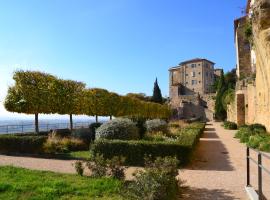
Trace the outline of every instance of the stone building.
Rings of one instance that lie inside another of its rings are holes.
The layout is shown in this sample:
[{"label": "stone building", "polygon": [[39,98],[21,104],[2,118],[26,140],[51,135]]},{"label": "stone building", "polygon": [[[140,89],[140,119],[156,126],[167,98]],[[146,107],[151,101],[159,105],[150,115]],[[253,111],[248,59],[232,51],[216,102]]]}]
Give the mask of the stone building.
[{"label": "stone building", "polygon": [[[229,121],[234,121],[240,125],[258,123],[265,125],[268,131],[270,131],[270,56],[270,0],[248,0],[246,14],[247,15],[235,21],[235,42],[237,53],[237,71],[238,78],[235,95],[235,100],[229,105],[227,111],[228,115],[227,117]],[[252,24],[252,33],[249,47],[249,50],[245,44],[247,40],[245,33],[247,29],[245,28],[247,23]]]},{"label": "stone building", "polygon": [[222,73],[218,70],[215,72],[214,67],[215,63],[209,60],[200,58],[194,58],[196,59],[189,60],[182,62],[178,65],[169,69],[169,85],[170,105],[175,111],[177,118],[181,118],[200,117],[204,119],[212,119],[213,112],[213,108],[209,112],[204,109],[208,109],[208,104],[212,105],[213,104],[206,101],[213,101],[213,97],[208,97],[212,95],[213,91],[212,87],[214,83],[216,77],[218,73]]}]

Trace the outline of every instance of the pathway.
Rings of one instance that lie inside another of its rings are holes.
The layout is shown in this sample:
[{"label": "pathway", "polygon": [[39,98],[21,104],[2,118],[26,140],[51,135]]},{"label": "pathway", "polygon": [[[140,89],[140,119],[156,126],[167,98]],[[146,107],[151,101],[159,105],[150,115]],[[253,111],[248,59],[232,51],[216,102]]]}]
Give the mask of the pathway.
[{"label": "pathway", "polygon": [[[211,122],[207,124],[205,131],[195,152],[193,162],[186,169],[182,170],[180,176],[188,187],[184,195],[184,199],[195,200],[205,200],[214,199],[223,200],[248,199],[245,189],[246,181],[246,149],[245,145],[240,143],[237,139],[233,138],[236,131],[226,130],[221,126],[221,123]],[[251,164],[251,170],[252,174],[251,181],[252,185],[257,186],[257,169],[255,165]],[[263,173],[264,179],[264,185],[270,187],[270,177]],[[264,187],[265,196],[270,197],[270,190]],[[269,162],[264,162],[264,164],[270,164]],[[253,158],[257,155],[252,154]]]}]

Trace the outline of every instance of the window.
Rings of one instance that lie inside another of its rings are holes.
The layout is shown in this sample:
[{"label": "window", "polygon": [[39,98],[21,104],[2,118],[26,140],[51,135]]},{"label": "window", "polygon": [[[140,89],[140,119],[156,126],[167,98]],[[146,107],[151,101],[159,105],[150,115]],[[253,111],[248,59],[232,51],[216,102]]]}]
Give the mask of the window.
[{"label": "window", "polygon": [[198,82],[201,83],[201,81]]},{"label": "window", "polygon": [[185,75],[188,76],[188,74]]},{"label": "window", "polygon": [[206,72],[206,77],[208,77],[208,72]]},{"label": "window", "polygon": [[199,76],[201,73],[202,72],[198,72]]},{"label": "window", "polygon": [[194,68],[196,67],[196,64],[191,64],[191,67]]},{"label": "window", "polygon": [[191,72],[191,76],[194,77],[195,77],[195,72],[193,72],[195,71]]},{"label": "window", "polygon": [[186,85],[188,85],[188,82],[186,82]]},{"label": "window", "polygon": [[193,85],[197,84],[197,80],[192,80],[192,85]]}]

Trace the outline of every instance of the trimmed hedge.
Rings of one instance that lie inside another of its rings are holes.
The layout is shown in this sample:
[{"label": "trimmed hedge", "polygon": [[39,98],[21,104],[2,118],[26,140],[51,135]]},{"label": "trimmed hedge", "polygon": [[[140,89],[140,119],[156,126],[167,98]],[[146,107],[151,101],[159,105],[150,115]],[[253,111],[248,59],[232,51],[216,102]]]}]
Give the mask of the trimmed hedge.
[{"label": "trimmed hedge", "polygon": [[122,156],[126,158],[125,163],[126,165],[142,166],[144,163],[144,158],[146,155],[150,155],[155,158],[157,157],[176,156],[178,160],[179,160],[181,164],[187,163],[189,156],[190,156],[192,147],[185,145],[180,144],[176,142],[160,142],[140,140],[125,141],[123,140],[100,140],[96,142],[90,147],[94,154],[103,154],[105,158],[110,159],[115,156]]},{"label": "trimmed hedge", "polygon": [[175,139],[171,138],[165,141],[159,141],[137,140],[126,141],[122,140],[105,140],[107,139],[98,140],[90,146],[91,151],[95,154],[103,154],[104,157],[110,159],[115,156],[122,156],[126,158],[125,165],[139,166],[143,166],[144,162],[144,157],[151,155],[153,158],[171,156],[175,156],[179,160],[181,165],[187,164],[192,154],[193,150],[199,139],[203,131],[205,124],[197,124],[196,126],[201,128],[188,127],[182,130],[180,134]]},{"label": "trimmed hedge", "polygon": [[0,138],[0,153],[26,153],[35,154],[42,153],[43,151],[43,145],[46,141],[47,140],[47,136],[25,136],[7,135],[1,135]]}]

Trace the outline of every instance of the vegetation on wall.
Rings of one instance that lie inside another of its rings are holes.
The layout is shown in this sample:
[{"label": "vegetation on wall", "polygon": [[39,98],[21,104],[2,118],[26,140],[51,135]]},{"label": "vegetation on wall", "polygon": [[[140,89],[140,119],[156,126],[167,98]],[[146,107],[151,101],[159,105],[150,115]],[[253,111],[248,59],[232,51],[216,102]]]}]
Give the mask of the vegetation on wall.
[{"label": "vegetation on wall", "polygon": [[235,87],[237,78],[236,75],[236,71],[237,70],[233,69],[229,72],[227,72],[224,76],[224,73],[222,72],[218,82],[217,89],[216,99],[215,106],[215,118],[219,120],[225,120],[227,116],[227,111],[226,113],[227,107],[227,105],[233,102],[234,101],[235,93]]}]

